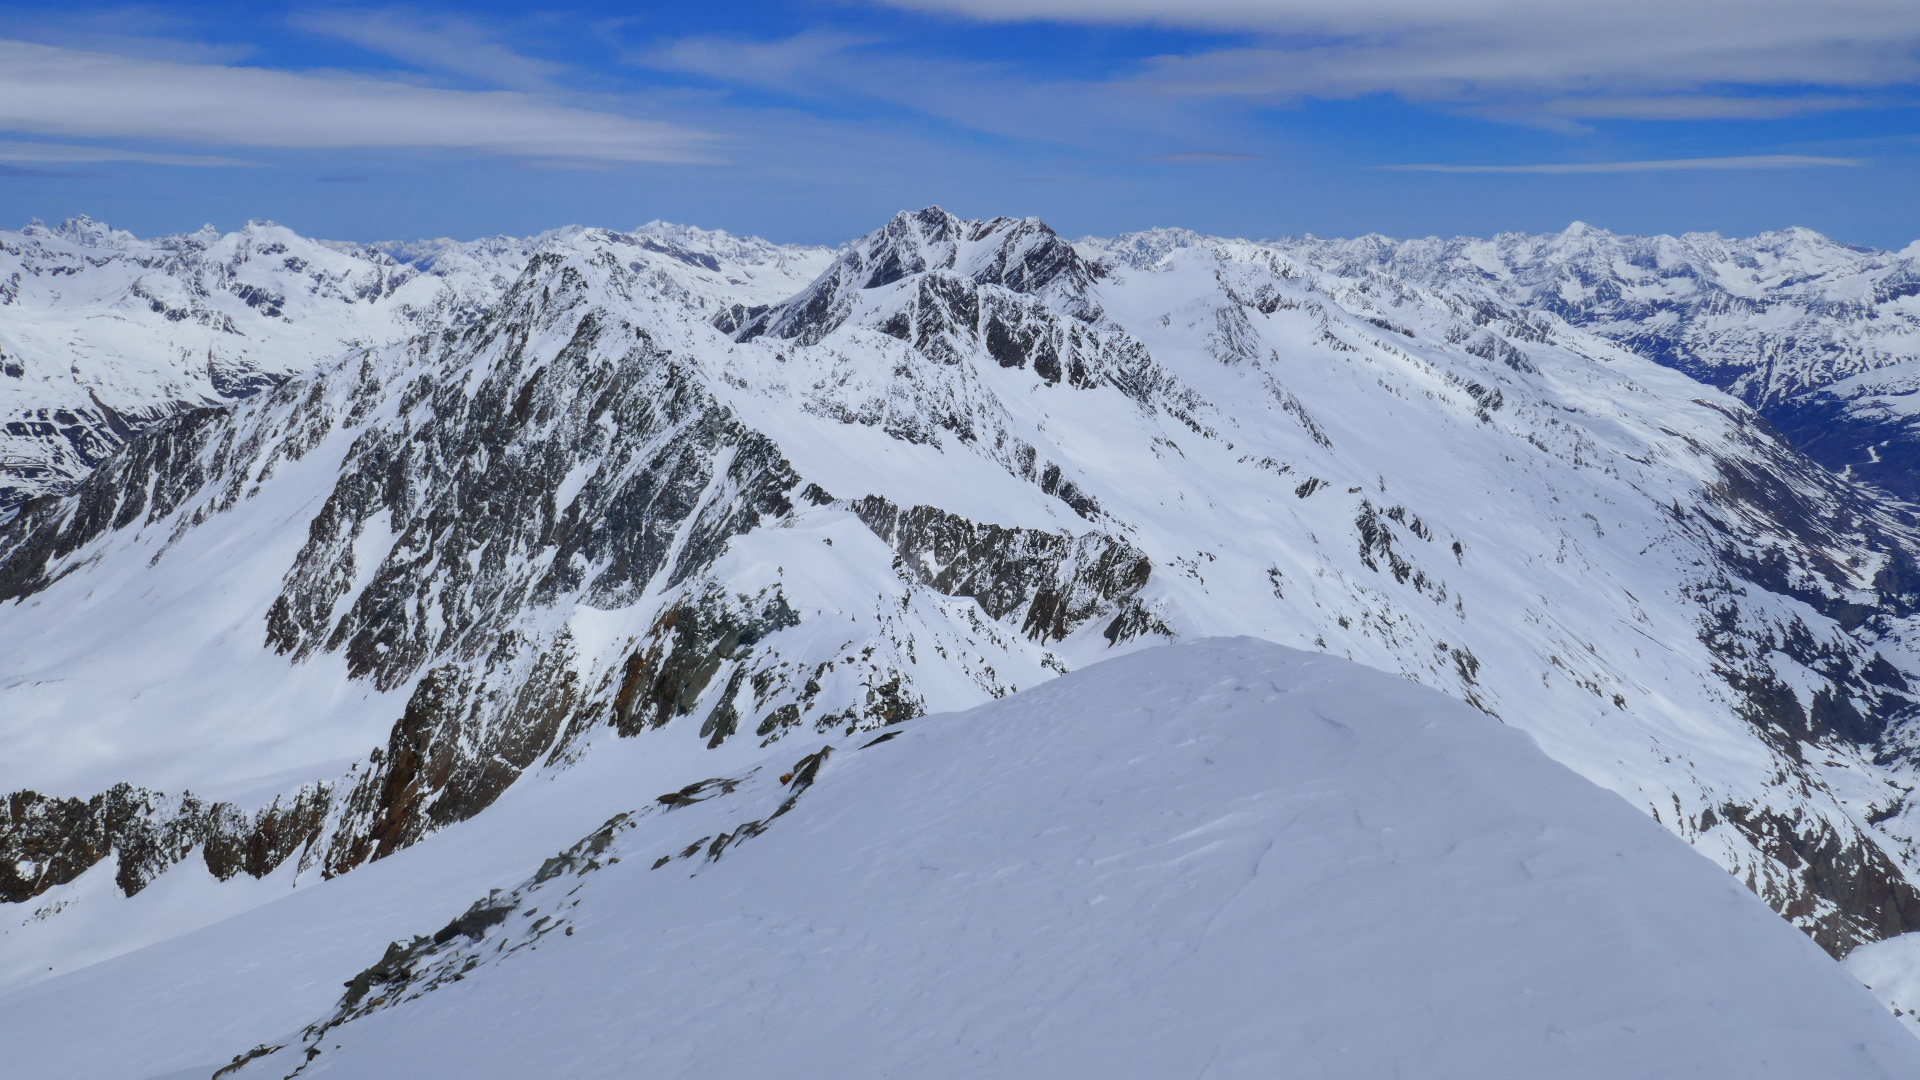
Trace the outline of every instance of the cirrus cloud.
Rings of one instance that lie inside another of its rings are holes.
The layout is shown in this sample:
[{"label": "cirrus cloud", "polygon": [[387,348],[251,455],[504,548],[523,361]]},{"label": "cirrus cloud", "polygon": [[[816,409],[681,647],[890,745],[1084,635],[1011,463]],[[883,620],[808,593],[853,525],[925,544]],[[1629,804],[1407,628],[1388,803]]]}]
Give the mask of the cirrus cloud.
[{"label": "cirrus cloud", "polygon": [[448,90],[359,76],[147,59],[0,40],[0,131],[73,138],[128,138],[200,145],[275,148],[362,148],[442,150],[563,161],[694,163],[710,161],[713,137],[674,124],[579,108],[526,92]]},{"label": "cirrus cloud", "polygon": [[341,9],[297,14],[290,21],[299,29],[345,40],[370,51],[390,56],[427,70],[447,72],[514,89],[534,91],[549,90],[562,69],[559,65],[522,55],[500,44],[480,26],[461,19],[379,10]]},{"label": "cirrus cloud", "polygon": [[1870,163],[1865,159],[1791,155],[1758,155],[1703,158],[1606,162],[1543,163],[1515,165],[1445,164],[1407,164],[1376,166],[1381,170],[1446,173],[1579,174],[1713,170],[1760,170],[1835,167],[1861,167]]},{"label": "cirrus cloud", "polygon": [[262,163],[220,156],[168,154],[112,147],[0,140],[0,162],[79,163],[130,162],[192,167],[257,167]]},{"label": "cirrus cloud", "polygon": [[1244,45],[1160,57],[1149,64],[1142,80],[1170,94],[1282,99],[1394,93],[1415,100],[1470,102],[1496,97],[1690,92],[1718,86],[1785,87],[1911,87],[1920,82],[1920,6],[1907,0],[1445,0],[883,0],[893,6],[991,20],[1147,25],[1247,35]]}]

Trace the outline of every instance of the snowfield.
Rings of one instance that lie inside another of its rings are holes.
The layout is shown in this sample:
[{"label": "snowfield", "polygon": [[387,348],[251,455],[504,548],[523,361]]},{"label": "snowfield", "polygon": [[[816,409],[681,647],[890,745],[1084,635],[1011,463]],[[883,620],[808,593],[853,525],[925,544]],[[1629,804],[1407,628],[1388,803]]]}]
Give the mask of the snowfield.
[{"label": "snowfield", "polygon": [[[1454,265],[1162,232],[1071,245],[1036,219],[967,220],[927,207],[829,252],[655,223],[629,233],[573,227],[527,241],[328,246],[277,229],[142,242],[86,222],[0,237],[23,276],[0,335],[110,310],[178,331],[288,359],[252,383],[154,384],[144,425],[100,436],[96,463],[20,477],[29,497],[0,529],[0,1071],[139,1079],[244,1061],[239,1076],[367,1076],[485,1067],[500,1074],[761,1073],[802,1052],[809,1068],[932,1073],[1271,1071],[1281,1058],[1334,1075],[1908,1075],[1920,945],[1920,520],[1910,507],[1815,464],[1740,402],[1534,300],[1531,282],[1576,280],[1614,241],[1583,234],[1553,246],[1553,273]],[[0,377],[18,400],[130,368],[35,337],[33,378]],[[158,274],[193,296],[180,319],[126,299]],[[345,260],[327,294],[300,243]],[[58,457],[74,438],[29,427],[20,445]],[[323,357],[322,339],[362,317],[371,329]],[[374,271],[392,292],[340,286]]]},{"label": "snowfield", "polygon": [[[205,1075],[256,1045],[285,1045],[229,1077],[1018,1076],[1784,1078],[1912,1077],[1920,1049],[1855,981],[1736,882],[1632,808],[1547,759],[1526,736],[1432,690],[1346,662],[1244,638],[1143,650],[965,713],[920,718],[873,740],[796,741],[715,761],[669,729],[651,755],[727,779],[674,806],[627,777],[583,771],[358,874],[310,888],[178,942],[141,951],[0,1000],[9,1075],[117,1078]],[[499,921],[475,920],[411,962],[411,979],[375,977],[343,1021],[339,984],[381,958],[381,938],[434,934],[487,892],[447,871],[448,849],[566,847],[583,816],[628,814],[600,846],[543,865],[536,855],[495,880]],[[825,753],[810,776],[794,766]]]},{"label": "snowfield", "polygon": [[[1920,498],[1920,429],[1913,398],[1920,351],[1920,241],[1896,253],[1856,247],[1799,227],[1732,239],[1713,233],[1655,236],[1618,235],[1578,222],[1560,233],[1398,241],[1376,235],[1349,240],[1293,239],[1270,242],[1275,249],[1337,275],[1363,278],[1376,271],[1452,293],[1469,304],[1492,300],[1548,313],[1740,397],[1823,465],[1912,501]],[[1173,234],[1130,241],[1135,249],[1158,249],[1203,238]]]}]

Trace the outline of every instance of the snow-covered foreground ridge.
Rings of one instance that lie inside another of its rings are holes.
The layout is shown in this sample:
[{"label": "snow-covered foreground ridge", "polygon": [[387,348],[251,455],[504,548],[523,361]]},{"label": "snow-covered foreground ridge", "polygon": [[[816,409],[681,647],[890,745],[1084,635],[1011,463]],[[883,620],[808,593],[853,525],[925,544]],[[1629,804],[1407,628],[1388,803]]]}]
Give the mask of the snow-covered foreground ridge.
[{"label": "snow-covered foreground ridge", "polygon": [[1532,734],[1549,755],[1658,819],[1835,954],[1919,928],[1912,760],[1920,540],[1906,511],[1815,466],[1732,399],[1546,313],[1383,275],[1341,276],[1266,244],[1122,241],[1078,251],[1035,220],[964,221],[932,209],[902,216],[832,255],[675,230],[572,230],[539,243],[491,305],[392,344],[369,345],[233,403],[185,408],[133,437],[66,495],[30,502],[0,535],[0,766],[0,897],[19,904],[6,940],[27,979],[178,932],[167,897],[206,886],[210,913],[367,866],[596,756],[684,736],[722,753],[877,730],[925,713],[968,708],[1108,656],[1168,640],[1243,634],[1341,656],[1434,687]]},{"label": "snow-covered foreground ridge", "polygon": [[[281,1077],[980,1076],[1230,1077],[1897,1078],[1920,1072],[1920,1048],[1860,985],[1731,879],[1628,806],[1547,759],[1528,737],[1430,689],[1334,658],[1236,638],[1143,650],[967,712],[907,721],[881,736],[803,733],[766,748],[740,740],[708,752],[693,730],[668,729],[506,797],[494,811],[362,873],[291,893],[229,921],[0,1000],[9,1064],[25,1077]],[[476,852],[506,849],[514,872],[473,873]]]}]

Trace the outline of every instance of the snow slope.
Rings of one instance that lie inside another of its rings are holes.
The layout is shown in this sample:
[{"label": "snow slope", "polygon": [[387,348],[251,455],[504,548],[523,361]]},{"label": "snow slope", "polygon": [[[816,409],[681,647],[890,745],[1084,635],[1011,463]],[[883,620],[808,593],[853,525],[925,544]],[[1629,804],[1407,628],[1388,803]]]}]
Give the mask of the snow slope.
[{"label": "snow slope", "polygon": [[[421,850],[455,851],[467,825],[512,817],[581,769],[642,768],[659,745],[710,747],[710,777],[741,755],[859,739],[923,715],[973,708],[1115,655],[1171,640],[1242,634],[1339,656],[1437,689],[1531,734],[1550,757],[1623,798],[1710,858],[1833,955],[1918,929],[1914,616],[1920,611],[1920,538],[1905,510],[1826,472],[1784,444],[1741,403],[1544,312],[1468,306],[1453,292],[1393,278],[1340,276],[1260,245],[1218,241],[1090,261],[1037,220],[965,221],[928,207],[814,259],[674,228],[567,231],[545,239],[510,286],[464,327],[352,352],[231,406],[181,412],[130,441],[63,498],[38,501],[0,531],[0,655],[19,658],[0,683],[0,898],[10,901],[0,951],[15,987],[152,947],[281,894],[321,895]],[[611,810],[542,845],[571,844]],[[407,258],[458,258],[429,244]]]},{"label": "snow slope", "polygon": [[[201,1076],[255,1045],[287,1045],[226,1076],[814,1076],[1623,1077],[1865,1078],[1914,1076],[1920,1049],[1860,986],[1735,882],[1624,803],[1549,761],[1525,736],[1433,691],[1344,661],[1239,638],[1144,650],[965,713],[911,720],[883,741],[813,739],[731,754],[712,771],[733,781],[667,800],[580,774],[566,802],[624,816],[559,859],[526,862],[492,894],[436,874],[428,844],[391,859],[378,881],[356,875],[259,909],[186,949],[154,949],[0,1000],[0,1023],[17,1076]],[[481,901],[435,945],[396,946],[344,1009],[322,1000],[379,957],[352,919],[380,903],[402,913],[380,925],[432,936],[472,899]],[[551,801],[480,819],[441,840],[476,847],[483,835],[557,831]],[[313,1039],[286,1022],[304,1006],[310,1025],[336,1021]]]},{"label": "snow slope", "polygon": [[[1700,232],[1676,236],[1622,236],[1577,222],[1559,234],[1504,233],[1490,238],[1394,240],[1375,235],[1350,240],[1288,239],[1266,245],[1327,272],[1359,280],[1376,272],[1448,292],[1492,317],[1505,305],[1546,313],[1732,393],[1760,411],[1799,447],[1827,467],[1859,477],[1912,502],[1920,499],[1920,412],[1914,392],[1920,366],[1920,245],[1892,253],[1840,243],[1801,227],[1741,239]],[[1169,232],[1121,239],[1112,250],[1151,250],[1205,239]]]}]

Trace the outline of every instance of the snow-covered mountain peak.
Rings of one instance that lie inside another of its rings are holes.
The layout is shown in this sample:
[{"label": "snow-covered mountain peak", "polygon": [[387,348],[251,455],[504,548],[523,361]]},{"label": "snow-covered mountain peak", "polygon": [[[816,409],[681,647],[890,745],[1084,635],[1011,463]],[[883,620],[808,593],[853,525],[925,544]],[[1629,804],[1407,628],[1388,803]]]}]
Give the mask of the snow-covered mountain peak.
[{"label": "snow-covered mountain peak", "polygon": [[997,218],[985,221],[966,221],[938,207],[929,207],[916,212],[900,212],[884,226],[845,247],[817,281],[789,300],[765,310],[735,312],[720,324],[743,341],[763,335],[814,343],[875,302],[874,297],[900,294],[899,281],[924,275],[950,275],[961,288],[992,287],[1041,300],[1088,323],[1099,317],[1098,308],[1086,299],[1094,272],[1069,243],[1038,219]]},{"label": "snow-covered mountain peak", "polygon": [[50,228],[37,219],[23,230],[23,234],[30,235],[38,234],[57,238],[80,247],[124,249],[138,242],[132,233],[115,229],[103,222],[99,222],[84,214],[69,218]]},{"label": "snow-covered mountain peak", "polygon": [[736,235],[723,230],[709,230],[694,226],[675,224],[655,219],[633,230],[633,235],[652,238],[681,251],[708,255],[744,266],[801,262],[812,265],[831,253],[833,249],[806,245],[777,244],[758,237]]},{"label": "snow-covered mountain peak", "polygon": [[1196,245],[1204,239],[1203,235],[1188,229],[1163,227],[1134,232],[1111,238],[1086,236],[1074,242],[1075,249],[1088,261],[1105,260],[1138,268],[1150,266],[1173,250]]},{"label": "snow-covered mountain peak", "polygon": [[[472,307],[351,346],[253,394],[157,420],[62,497],[37,500],[0,533],[0,648],[27,676],[0,686],[0,790],[18,790],[22,836],[62,840],[0,858],[0,896],[52,908],[181,881],[307,885],[395,855],[542,779],[633,753],[730,762],[788,741],[843,739],[1024,690],[1103,658],[1165,640],[1243,634],[1333,654],[1430,686],[1531,733],[1548,752],[1696,844],[1833,953],[1920,927],[1920,811],[1901,795],[1914,777],[1920,540],[1906,511],[1813,466],[1738,403],[1506,288],[1529,266],[1501,260],[1534,240],[1247,242],[1165,230],[1072,246],[1034,219],[965,220],[932,208],[904,214],[839,250],[791,248],[674,226],[561,229],[528,241],[419,244],[412,260],[314,247],[363,271],[408,275],[396,294],[471,280]],[[220,282],[307,254],[263,233],[179,264]],[[287,291],[282,326],[386,304]]]},{"label": "snow-covered mountain peak", "polygon": [[[988,220],[964,220],[936,206],[913,212],[900,212],[880,229],[853,243],[842,257],[845,277],[859,280],[860,289],[884,287],[911,274],[947,269],[978,284],[1002,286],[1012,291],[1038,295],[1063,274],[1071,275],[1082,268],[1067,243],[1040,219],[1000,217]],[[866,271],[863,280],[853,269]]]},{"label": "snow-covered mountain peak", "polygon": [[652,295],[696,298],[703,310],[738,303],[766,305],[788,297],[819,274],[832,253],[666,225],[631,234],[574,226],[528,238],[494,237],[464,243],[445,239],[368,245],[313,240],[272,222],[252,221],[230,234],[209,230],[143,240],[88,218],[0,233],[0,386],[6,414],[0,421],[0,518],[36,494],[63,492],[134,432],[178,410],[236,400],[362,346],[390,344],[424,332],[469,326],[510,287],[534,255],[620,250],[623,264],[648,271]]},{"label": "snow-covered mountain peak", "polygon": [[426,238],[410,241],[381,241],[363,245],[338,241],[341,247],[375,251],[426,272],[437,271],[440,260],[462,258],[524,261],[525,257],[563,230],[551,230],[526,238],[502,235],[461,242],[450,238]]},{"label": "snow-covered mountain peak", "polygon": [[473,259],[460,268],[427,275],[370,248],[317,242],[276,224],[257,221],[226,235],[211,230],[144,240],[91,220],[75,219],[56,227],[0,232],[0,355],[4,355],[5,425],[0,430],[0,515],[35,494],[64,491],[135,431],[180,409],[240,399],[360,344],[392,341],[434,326],[462,324],[499,290],[502,274],[517,275],[521,259]]}]

